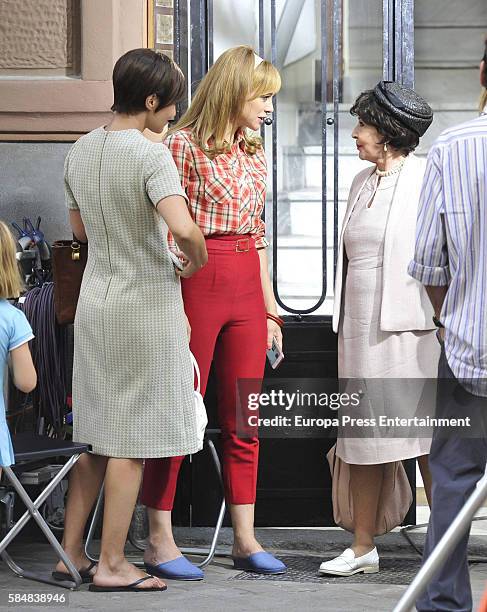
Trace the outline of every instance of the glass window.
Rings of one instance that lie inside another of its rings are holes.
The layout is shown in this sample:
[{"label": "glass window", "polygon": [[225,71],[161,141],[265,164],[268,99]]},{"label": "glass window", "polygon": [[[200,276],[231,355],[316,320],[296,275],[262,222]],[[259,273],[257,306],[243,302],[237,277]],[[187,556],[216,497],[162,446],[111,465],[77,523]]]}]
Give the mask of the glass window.
[{"label": "glass window", "polygon": [[487,14],[484,0],[464,0],[460,3],[431,0],[427,2],[416,2],[415,7],[415,88],[431,105],[435,114],[433,124],[423,138],[418,153],[426,154],[431,144],[442,131],[448,127],[473,118],[478,112],[478,104],[480,92],[479,71],[479,64],[484,51],[484,42],[487,31]]},{"label": "glass window", "polygon": [[[323,290],[322,255],[324,246],[322,238],[322,211],[323,173],[326,178],[326,300],[313,314],[331,314],[333,303],[334,255],[335,241],[344,211],[352,178],[365,164],[358,159],[351,133],[355,120],[349,114],[350,106],[360,92],[375,85],[382,77],[383,29],[381,0],[368,1],[366,5],[360,0],[351,0],[341,3],[341,12],[334,13],[338,3],[326,2],[326,24],[322,24],[323,11],[321,0],[304,0],[298,13],[295,3],[281,3],[281,12],[277,16],[277,55],[282,61],[280,68],[284,85],[277,99],[277,175],[278,229],[277,242],[278,248],[277,271],[277,287],[282,303],[295,309],[310,309],[318,302]],[[322,61],[327,61],[327,82],[324,88],[321,83]],[[333,99],[334,77],[338,100],[335,117]],[[270,235],[272,215],[268,205],[266,219]],[[322,110],[326,103],[326,117],[332,124],[322,124]],[[323,126],[326,131],[326,151],[323,159]],[[334,36],[338,55],[335,63]]]},{"label": "glass window", "polygon": [[[324,246],[322,238],[323,174],[326,178],[326,298],[315,314],[332,314],[335,242],[353,177],[365,165],[358,158],[351,134],[355,120],[349,114],[349,108],[360,92],[375,85],[383,76],[383,0],[337,0],[326,2],[322,0],[277,0],[273,3],[256,0],[228,0],[212,4],[213,24],[212,54],[215,59],[227,48],[241,44],[248,44],[259,50],[259,30],[263,32],[264,56],[270,60],[272,39],[276,44],[276,63],[281,73],[283,86],[276,99],[276,120],[273,128],[266,127],[263,131],[269,170],[266,214],[267,236],[277,242],[277,290],[283,304],[293,309],[309,309],[316,305],[323,291],[322,255]],[[273,131],[276,128],[277,192],[273,195]],[[272,201],[277,198],[277,236],[272,235]],[[330,124],[326,123],[326,151],[323,155],[323,119],[330,119]],[[327,77],[324,86],[321,78],[323,61],[327,62]],[[272,16],[276,25],[275,32],[271,32]],[[339,93],[334,106],[334,91]],[[259,22],[259,11],[263,17],[263,24]],[[326,103],[326,116],[321,115]],[[275,16],[270,14],[275,5]]]},{"label": "glass window", "polygon": [[174,5],[173,0],[149,0],[148,9],[148,46],[158,51],[167,55],[173,59],[174,57]]},{"label": "glass window", "polygon": [[216,60],[222,52],[231,47],[239,45],[249,45],[258,50],[258,29],[259,3],[255,0],[225,0],[225,2],[221,2],[217,0],[213,0],[213,27],[214,31],[213,48],[214,59]]}]

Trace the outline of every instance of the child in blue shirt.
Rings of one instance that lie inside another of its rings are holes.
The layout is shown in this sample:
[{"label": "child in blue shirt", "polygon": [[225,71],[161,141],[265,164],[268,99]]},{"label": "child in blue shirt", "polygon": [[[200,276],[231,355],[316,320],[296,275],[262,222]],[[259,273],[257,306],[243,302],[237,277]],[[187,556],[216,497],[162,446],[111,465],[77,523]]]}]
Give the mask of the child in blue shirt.
[{"label": "child in blue shirt", "polygon": [[[4,388],[4,378],[9,356],[13,383],[20,390],[27,393],[33,390],[37,383],[37,379],[28,344],[33,337],[32,329],[23,312],[10,304],[6,299],[19,297],[22,283],[16,259],[16,252],[15,243],[12,235],[5,223],[0,220],[0,377],[0,391]],[[5,415],[4,392],[0,392],[0,475],[2,466],[8,466],[14,463],[14,457],[11,440]]]}]

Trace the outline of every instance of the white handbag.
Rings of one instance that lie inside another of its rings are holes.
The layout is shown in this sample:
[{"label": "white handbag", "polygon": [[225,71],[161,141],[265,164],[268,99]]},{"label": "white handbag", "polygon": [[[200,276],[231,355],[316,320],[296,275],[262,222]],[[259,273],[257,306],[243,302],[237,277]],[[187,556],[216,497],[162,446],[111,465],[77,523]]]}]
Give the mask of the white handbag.
[{"label": "white handbag", "polygon": [[196,373],[196,388],[194,391],[194,402],[196,419],[198,450],[202,450],[203,446],[205,431],[208,421],[207,415],[204,403],[203,398],[200,392],[200,371],[196,360],[193,354],[190,352],[193,366]]}]

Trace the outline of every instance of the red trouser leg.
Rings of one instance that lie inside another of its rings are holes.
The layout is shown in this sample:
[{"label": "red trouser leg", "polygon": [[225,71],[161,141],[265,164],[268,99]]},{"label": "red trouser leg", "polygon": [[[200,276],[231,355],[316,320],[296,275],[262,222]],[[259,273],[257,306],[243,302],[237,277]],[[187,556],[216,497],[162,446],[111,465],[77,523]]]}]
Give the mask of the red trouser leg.
[{"label": "red trouser leg", "polygon": [[[210,368],[214,351],[217,378],[219,423],[222,430],[223,452],[223,464],[227,502],[232,503],[255,503],[255,497],[258,456],[258,439],[242,440],[236,436],[236,381],[238,377],[262,378],[265,361],[266,329],[265,311],[260,280],[259,258],[255,250],[237,254],[233,251],[212,252],[210,247],[208,265],[190,279],[183,280],[182,287],[185,310],[192,329],[190,347],[199,365],[201,373],[201,391],[205,393]],[[178,475],[183,457],[146,460],[141,500],[145,505],[162,510],[172,510]]]},{"label": "red trouser leg", "polygon": [[145,459],[143,480],[140,498],[141,503],[150,508],[167,511],[172,511],[179,471],[185,456],[179,456],[170,458],[156,459]]},{"label": "red trouser leg", "polygon": [[264,302],[260,277],[260,263],[257,251],[252,250],[247,253],[237,255],[232,257],[233,300],[229,319],[219,335],[215,350],[215,370],[217,381],[218,415],[222,436],[222,454],[224,483],[227,502],[231,504],[255,504],[257,477],[259,443],[257,435],[247,439],[238,438],[236,429],[237,417],[237,381],[241,378],[262,380],[264,371],[266,355],[267,328]]},{"label": "red trouser leg", "polygon": [[[250,312],[241,312],[242,317],[227,325],[219,337],[215,351],[215,369],[217,380],[218,412],[222,438],[223,475],[227,502],[233,504],[255,504],[257,480],[259,441],[256,435],[247,439],[239,438],[237,434],[237,420],[236,409],[237,405],[236,390],[237,380],[244,378],[262,380],[264,370],[267,329],[264,316],[261,309],[260,321]],[[251,307],[252,303],[241,302],[241,307]]]},{"label": "red trouser leg", "polygon": [[[208,293],[208,288],[211,288],[214,269],[209,261],[207,265],[190,279],[182,279],[182,288],[185,311],[192,329],[191,336],[190,348],[196,359],[200,370],[201,395],[205,393],[216,340],[222,324],[222,318],[218,308],[210,308],[202,302],[205,296],[211,296],[212,292]],[[149,459],[145,461],[144,474],[141,493],[141,502],[149,507],[168,511],[172,510],[176,490],[178,475],[184,456],[156,459]]]}]

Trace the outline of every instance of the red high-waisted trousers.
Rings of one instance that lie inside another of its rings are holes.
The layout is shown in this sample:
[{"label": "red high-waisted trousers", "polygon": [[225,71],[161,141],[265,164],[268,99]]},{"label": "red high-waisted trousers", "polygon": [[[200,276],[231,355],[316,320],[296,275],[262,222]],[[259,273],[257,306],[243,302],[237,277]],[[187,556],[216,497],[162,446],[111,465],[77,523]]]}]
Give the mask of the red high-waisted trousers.
[{"label": "red high-waisted trousers", "polygon": [[[265,307],[260,276],[260,260],[252,237],[232,235],[207,238],[206,242],[208,253],[208,264],[189,279],[182,279],[182,292],[185,310],[192,329],[190,347],[199,365],[201,376],[201,391],[204,396],[211,364],[214,359],[217,383],[218,417],[221,430],[224,480],[226,499],[231,504],[255,504],[257,476],[259,442],[257,436],[246,439],[238,438],[236,428],[236,381],[240,378],[262,379],[265,365],[267,333]],[[141,500],[148,507],[163,510],[172,510],[179,470],[184,456],[145,460],[145,466]]]}]

